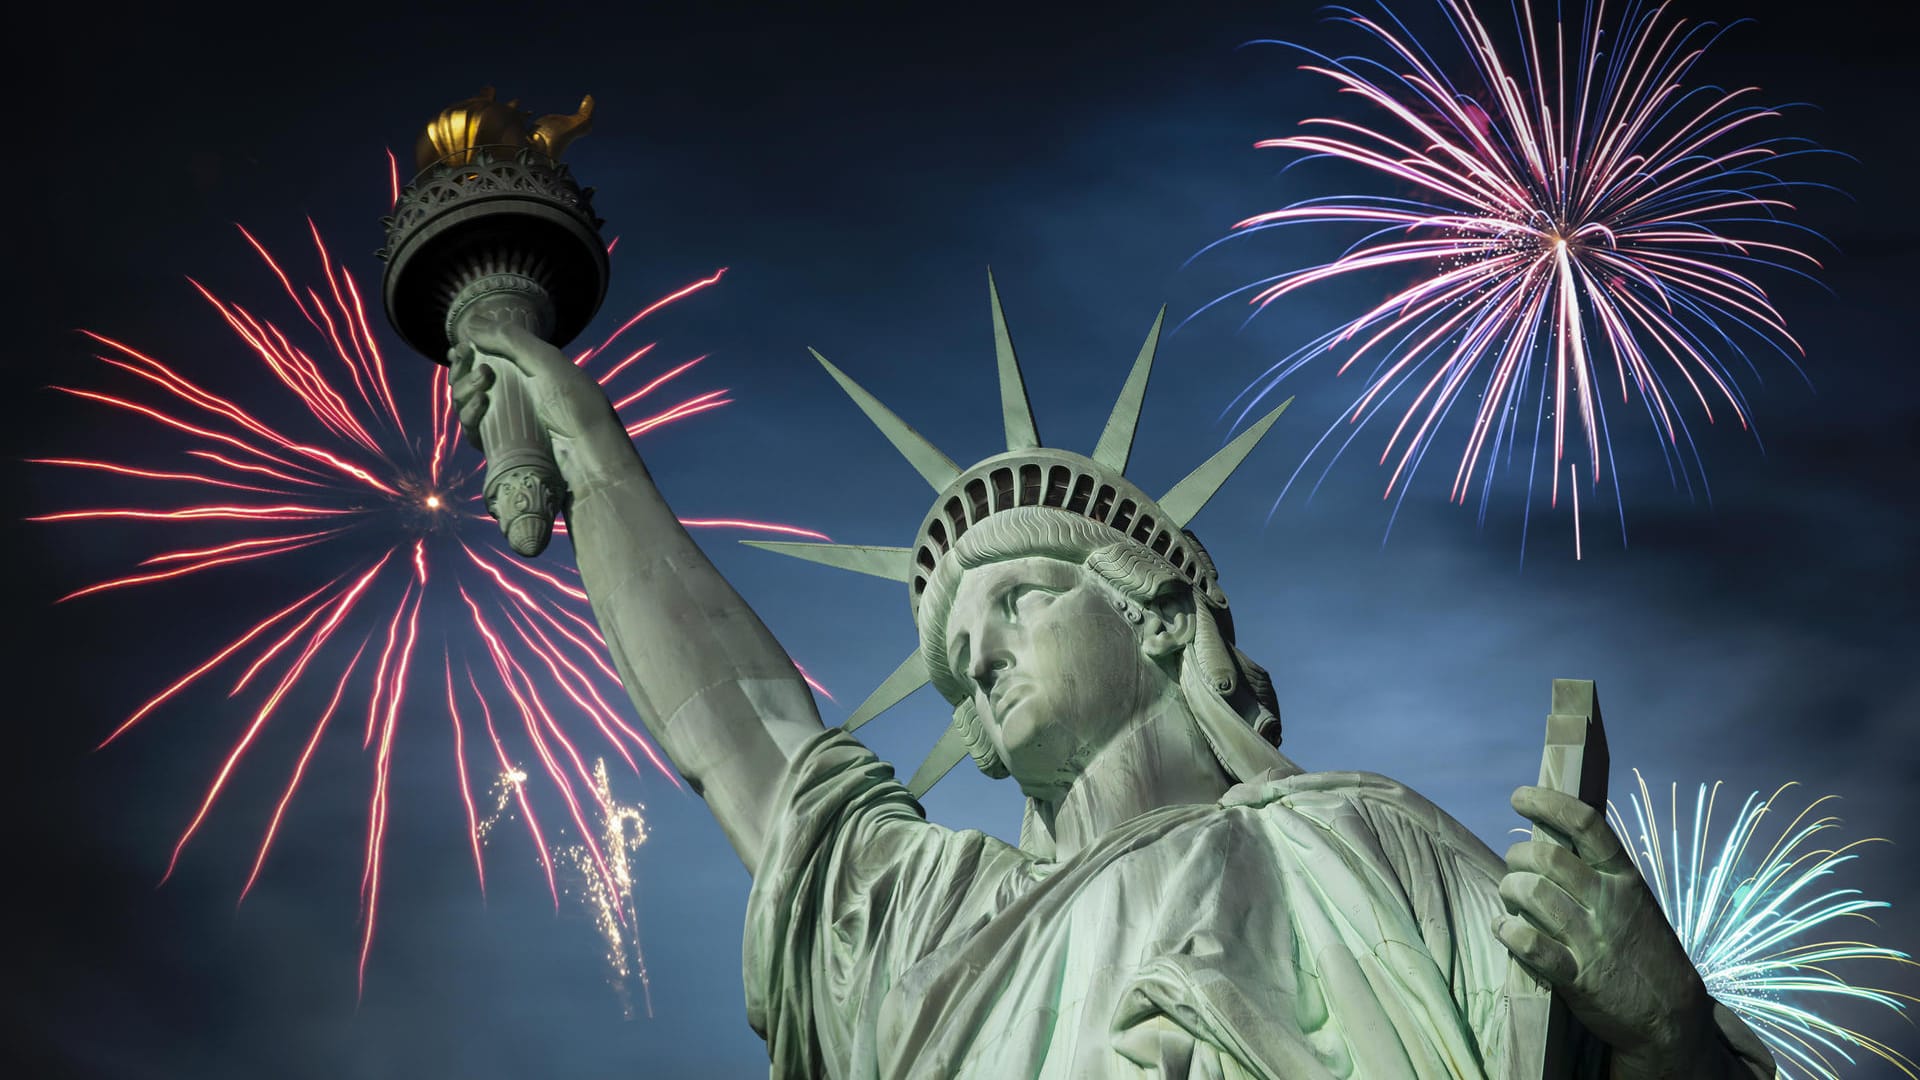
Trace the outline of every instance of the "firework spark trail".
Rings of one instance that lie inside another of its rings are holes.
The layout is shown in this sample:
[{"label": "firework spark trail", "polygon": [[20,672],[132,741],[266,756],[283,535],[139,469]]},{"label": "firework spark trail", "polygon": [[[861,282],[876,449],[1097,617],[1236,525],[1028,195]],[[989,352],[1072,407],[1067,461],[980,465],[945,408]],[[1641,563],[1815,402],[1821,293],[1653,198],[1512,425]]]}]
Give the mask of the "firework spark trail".
[{"label": "firework spark trail", "polygon": [[1916,1062],[1885,1043],[1820,1014],[1818,1006],[1849,1000],[1876,1004],[1902,1014],[1909,996],[1853,983],[1831,969],[1831,964],[1878,961],[1915,966],[1906,953],[1855,940],[1809,940],[1843,919],[1871,921],[1865,913],[1891,905],[1864,899],[1858,889],[1830,888],[1823,883],[1863,845],[1884,841],[1866,837],[1835,847],[1818,847],[1840,820],[1817,813],[1834,795],[1812,800],[1788,821],[1770,843],[1761,837],[1770,815],[1784,818],[1788,812],[1780,803],[1792,782],[1766,796],[1750,793],[1723,838],[1713,840],[1713,815],[1721,784],[1699,786],[1690,828],[1683,828],[1677,783],[1670,790],[1667,827],[1662,829],[1654,798],[1637,770],[1638,789],[1630,796],[1631,826],[1618,806],[1608,805],[1609,822],[1632,854],[1712,996],[1745,1019],[1779,1059],[1782,1080],[1789,1080],[1788,1065],[1820,1080],[1839,1080],[1835,1057],[1852,1066],[1859,1050],[1878,1056],[1913,1078]]},{"label": "firework spark trail", "polygon": [[[1333,261],[1269,276],[1204,305],[1247,293],[1256,312],[1309,285],[1382,272],[1409,276],[1379,303],[1276,363],[1235,399],[1241,421],[1283,380],[1320,356],[1344,351],[1340,374],[1371,354],[1375,364],[1355,405],[1315,443],[1310,459],[1344,422],[1358,430],[1391,406],[1401,414],[1378,460],[1393,469],[1382,498],[1402,499],[1443,421],[1479,371],[1485,380],[1448,497],[1464,505],[1479,474],[1483,525],[1500,445],[1515,446],[1525,404],[1535,404],[1535,439],[1550,426],[1549,505],[1558,507],[1570,423],[1586,453],[1585,482],[1596,487],[1612,454],[1601,386],[1615,382],[1625,405],[1637,391],[1660,438],[1663,457],[1690,491],[1702,467],[1677,399],[1658,372],[1676,371],[1710,423],[1719,397],[1744,430],[1750,413],[1712,338],[1753,366],[1728,331],[1739,327],[1798,367],[1800,348],[1762,287],[1742,269],[1754,264],[1806,277],[1818,260],[1794,244],[1764,238],[1816,234],[1783,218],[1793,207],[1780,192],[1828,185],[1783,180],[1769,169],[1795,155],[1820,152],[1802,140],[1778,136],[1745,142],[1747,125],[1779,118],[1781,110],[1749,103],[1753,88],[1686,87],[1693,68],[1718,34],[1712,25],[1665,19],[1666,7],[1627,0],[1613,19],[1604,0],[1588,5],[1572,50],[1559,24],[1547,49],[1530,0],[1517,1],[1518,52],[1500,45],[1465,0],[1436,0],[1471,64],[1472,82],[1456,85],[1400,22],[1336,7],[1332,20],[1356,27],[1384,48],[1385,58],[1313,56],[1301,69],[1326,78],[1376,111],[1371,124],[1327,117],[1302,120],[1303,133],[1255,144],[1345,162],[1419,192],[1416,198],[1360,195],[1311,198],[1240,221],[1226,240],[1292,224],[1330,224],[1364,228],[1366,234]],[[1613,487],[1625,541],[1624,508],[1616,467]]]},{"label": "firework spark trail", "polygon": [[384,564],[384,559],[360,578],[351,589],[336,601],[321,628],[311,635],[300,655],[283,676],[232,749],[206,793],[199,808],[177,842],[171,854],[162,882],[170,878],[176,867],[181,852],[202,823],[237,764],[290,688],[296,683],[319,648],[326,643]]},{"label": "firework spark trail", "polygon": [[236,907],[243,902],[257,880],[287,809],[304,776],[308,764],[330,720],[336,712],[353,673],[365,651],[368,638],[364,638],[338,680],[328,704],[316,724],[271,817],[247,879],[236,902]]},{"label": "firework spark trail", "polygon": [[469,667],[467,671],[468,682],[481,706],[485,726],[502,770],[501,779],[508,786],[495,785],[496,804],[494,812],[478,826],[483,844],[506,806],[509,794],[518,805],[525,819],[548,884],[551,898],[557,912],[559,903],[551,853],[525,792],[527,774],[511,763],[494,727],[491,712]]},{"label": "firework spark trail", "polygon": [[[604,853],[604,868],[597,860],[590,842],[569,844],[556,852],[569,867],[566,891],[578,900],[605,944],[608,984],[615,992],[625,1018],[631,1019],[635,1012],[629,980],[638,978],[647,1015],[653,1016],[648,970],[636,930],[633,926],[634,896],[633,860],[649,835],[643,806],[621,804],[614,799],[605,759],[595,758],[591,786],[599,825],[598,850]],[[509,763],[501,751],[502,769],[491,786],[492,809],[475,823],[472,834],[481,845],[516,800],[526,813],[523,791],[528,774]]]},{"label": "firework spark trail", "polygon": [[509,803],[513,801],[519,786],[525,783],[527,776],[522,770],[512,767],[498,776],[490,791],[495,803],[487,817],[479,819],[475,827],[475,834],[484,846],[492,830],[506,813]]},{"label": "firework spark trail", "polygon": [[[362,987],[376,931],[388,826],[395,799],[394,750],[413,714],[433,706],[411,692],[422,630],[442,628],[445,706],[454,734],[455,774],[482,896],[487,885],[481,848],[509,797],[515,801],[558,905],[553,859],[534,812],[533,784],[514,768],[487,701],[509,699],[520,713],[528,746],[543,765],[540,791],[559,794],[620,917],[619,862],[594,841],[580,794],[597,788],[577,737],[603,740],[638,774],[640,756],[677,787],[679,782],[658,749],[615,705],[625,699],[581,590],[562,576],[509,555],[492,520],[468,512],[483,465],[450,464],[458,438],[443,367],[404,383],[429,389],[425,421],[411,428],[366,315],[360,289],[308,222],[323,284],[302,289],[253,234],[240,230],[322,347],[310,350],[267,318],[190,282],[269,377],[238,385],[242,396],[224,395],[134,347],[85,330],[103,365],[134,382],[135,393],[56,386],[64,393],[154,422],[196,463],[187,470],[72,455],[38,457],[38,464],[140,485],[153,495],[130,505],[59,511],[32,518],[41,522],[132,521],[153,529],[228,529],[218,540],[201,535],[140,560],[138,569],[71,591],[64,600],[260,564],[277,567],[304,595],[256,621],[135,709],[100,742],[103,748],[220,668],[241,668],[227,697],[239,698],[259,676],[269,688],[220,763],[168,858],[166,881],[240,765],[296,689],[319,682],[326,700],[279,796],[239,896],[242,902],[257,883],[323,735],[342,708],[366,708],[361,744],[372,766],[362,870],[358,971]],[[497,793],[494,815],[480,819],[467,774],[465,723],[452,676],[462,665],[500,768],[521,778]],[[682,360],[627,394],[615,382],[657,347],[649,342],[595,376],[624,407],[663,390],[705,358]],[[700,392],[630,424],[636,435],[730,403],[727,390]],[[648,305],[575,362],[588,366],[644,318],[721,281],[722,269]],[[813,530],[734,518],[688,518],[684,524],[826,538]],[[498,684],[484,689],[469,660],[484,654]],[[358,636],[350,656],[338,645]]]},{"label": "firework spark trail", "polygon": [[515,658],[497,633],[488,624],[473,600],[463,589],[460,595],[471,611],[477,628],[484,639],[497,673],[520,714],[526,731],[537,754],[562,797],[576,826],[581,830],[597,868],[604,874],[606,864],[586,827],[580,804],[568,775],[548,742],[549,734],[584,779],[586,772],[578,754],[554,720],[529,673]]},{"label": "firework spark trail", "polygon": [[484,901],[486,892],[484,862],[480,851],[482,836],[467,774],[463,725],[461,721],[453,686],[450,654],[443,645],[443,664],[447,705],[455,738],[455,759],[461,797],[468,827],[468,839],[474,859],[479,887]]},{"label": "firework spark trail", "polygon": [[364,993],[365,968],[375,933],[381,867],[389,805],[388,790],[391,772],[391,753],[399,709],[404,698],[409,667],[418,633],[419,613],[425,591],[423,579],[422,588],[415,594],[409,615],[405,647],[397,660],[387,714],[375,763],[373,788],[370,805],[366,863],[362,878],[363,936],[358,965],[357,992]]},{"label": "firework spark trail", "polygon": [[592,789],[599,811],[601,830],[597,849],[605,852],[609,873],[597,872],[589,844],[575,844],[564,850],[579,877],[578,895],[605,943],[609,985],[614,989],[626,1018],[633,1017],[633,1003],[627,979],[637,977],[641,985],[647,1015],[652,1016],[649,978],[637,935],[622,933],[633,907],[632,858],[649,836],[642,806],[621,805],[613,799],[605,759],[596,759],[592,775]]}]

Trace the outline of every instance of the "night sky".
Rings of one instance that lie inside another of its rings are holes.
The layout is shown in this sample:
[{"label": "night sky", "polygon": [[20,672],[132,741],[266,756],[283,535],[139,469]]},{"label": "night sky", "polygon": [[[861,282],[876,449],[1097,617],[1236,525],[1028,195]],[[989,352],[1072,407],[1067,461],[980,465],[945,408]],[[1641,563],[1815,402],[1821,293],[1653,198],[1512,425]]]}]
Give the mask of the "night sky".
[{"label": "night sky", "polygon": [[[524,833],[506,828],[491,849],[483,904],[464,837],[445,714],[427,694],[402,718],[379,935],[356,1001],[357,902],[370,760],[352,734],[324,744],[256,891],[236,910],[254,848],[326,686],[297,691],[162,888],[169,850],[250,712],[217,682],[181,697],[105,752],[90,751],[134,707],[259,615],[348,567],[318,556],[54,604],[177,538],[139,523],[26,524],[29,515],[166,496],[162,491],[21,463],[25,457],[93,455],[168,467],[185,444],[144,421],[45,388],[114,385],[78,328],[121,339],[292,422],[291,405],[186,279],[293,327],[299,320],[232,224],[243,224],[310,281],[309,216],[365,287],[376,287],[389,146],[406,157],[424,119],[488,82],[544,113],[596,94],[595,132],[567,153],[620,243],[601,326],[723,265],[725,280],[652,321],[662,358],[712,354],[684,386],[731,389],[735,404],[645,437],[641,452],[680,513],[792,521],[852,543],[906,544],[928,490],[804,352],[815,346],[964,465],[1001,448],[984,268],[995,271],[1046,443],[1088,451],[1159,304],[1176,321],[1240,284],[1330,253],[1327,233],[1271,234],[1186,260],[1245,216],[1358,181],[1251,145],[1344,104],[1285,51],[1235,46],[1275,36],[1344,51],[1361,41],[1305,4],[1112,5],[1088,18],[1030,3],[768,13],[700,6],[462,6],[459,16],[297,3],[219,18],[48,4],[22,31],[46,74],[14,91],[12,339],[4,366],[8,685],[9,1045],[34,1077],[759,1076],[765,1048],[744,1022],[739,939],[749,879],[697,798],[653,774],[616,774],[615,794],[645,803],[653,835],[639,858],[638,914],[654,1014],[623,1020],[592,927],[570,903],[556,916]],[[1792,781],[1837,796],[1848,836],[1882,836],[1837,881],[1895,905],[1859,937],[1920,951],[1920,771],[1913,462],[1920,446],[1911,315],[1916,294],[1912,44],[1862,0],[1771,6],[1678,0],[1688,17],[1757,19],[1721,40],[1702,76],[1814,105],[1777,123],[1851,156],[1804,159],[1797,174],[1846,189],[1806,196],[1801,220],[1832,238],[1822,289],[1777,273],[1764,280],[1807,352],[1809,383],[1764,349],[1740,378],[1764,442],[1690,408],[1713,499],[1673,488],[1640,407],[1619,411],[1613,439],[1626,498],[1626,546],[1609,496],[1587,492],[1583,560],[1576,562],[1567,515],[1535,511],[1522,565],[1520,487],[1506,484],[1485,518],[1446,502],[1451,440],[1387,529],[1377,437],[1364,435],[1311,503],[1280,486],[1360,384],[1320,364],[1291,380],[1299,401],[1194,526],[1222,569],[1244,649],[1275,674],[1291,756],[1310,768],[1375,770],[1409,783],[1503,850],[1513,786],[1533,780],[1552,677],[1597,679],[1612,746],[1614,788],[1723,780],[1735,798]],[[1311,291],[1243,327],[1238,305],[1217,307],[1164,340],[1129,474],[1163,491],[1230,436],[1228,400],[1277,358],[1381,295],[1373,282]],[[760,553],[710,531],[702,543],[799,661],[838,696],[821,714],[835,724],[914,646],[902,587]],[[935,821],[1017,836],[1018,792],[961,768],[925,802]],[[863,733],[909,772],[946,720],[927,689]],[[422,415],[429,365],[391,343],[393,378]],[[1907,1022],[1868,1010],[1849,1016],[1910,1054],[1920,1042]],[[1868,980],[1920,994],[1912,971],[1864,969]],[[1432,29],[1431,4],[1409,0],[1402,15]]]}]

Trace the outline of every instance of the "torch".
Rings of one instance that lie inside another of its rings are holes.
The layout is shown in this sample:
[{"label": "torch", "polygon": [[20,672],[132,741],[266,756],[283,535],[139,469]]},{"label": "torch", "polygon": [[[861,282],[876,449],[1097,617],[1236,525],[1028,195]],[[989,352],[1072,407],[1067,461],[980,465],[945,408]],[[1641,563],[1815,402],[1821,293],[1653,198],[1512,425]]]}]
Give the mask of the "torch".
[{"label": "torch", "polygon": [[[411,347],[442,365],[449,347],[466,339],[477,320],[510,319],[557,346],[567,345],[591,321],[603,301],[609,276],[607,254],[591,204],[592,189],[581,189],[558,159],[566,144],[589,130],[593,99],[585,97],[576,113],[531,119],[514,101],[499,103],[491,88],[442,110],[419,138],[415,154],[418,173],[382,223],[386,228],[384,300],[388,321]],[[516,553],[531,558],[545,549],[567,494],[522,376],[509,363],[499,362],[479,433],[486,453],[485,504]]]}]

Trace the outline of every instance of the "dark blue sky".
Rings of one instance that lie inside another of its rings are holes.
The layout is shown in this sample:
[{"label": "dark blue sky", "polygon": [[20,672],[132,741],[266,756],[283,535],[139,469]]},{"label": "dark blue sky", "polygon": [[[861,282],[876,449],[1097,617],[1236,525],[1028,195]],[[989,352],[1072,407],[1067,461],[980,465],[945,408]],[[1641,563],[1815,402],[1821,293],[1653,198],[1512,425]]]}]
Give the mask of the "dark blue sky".
[{"label": "dark blue sky", "polygon": [[[268,738],[163,889],[167,851],[246,715],[216,690],[182,699],[105,753],[88,752],[133,706],[213,647],[264,591],[329,563],[52,603],[152,548],[139,527],[18,524],[26,515],[114,500],[130,490],[20,465],[25,456],[157,453],[147,428],[42,387],[101,380],[79,326],[146,348],[242,396],[265,379],[184,278],[283,318],[234,221],[304,269],[307,215],[367,284],[377,278],[386,147],[405,152],[427,115],[489,81],[543,113],[597,95],[596,131],[568,154],[620,243],[605,321],[724,264],[726,281],[657,323],[664,353],[711,352],[695,388],[732,387],[737,403],[643,442],[650,468],[682,514],[792,520],[848,541],[900,545],[925,511],[926,490],[803,351],[815,346],[962,463],[999,448],[983,267],[994,266],[1046,442],[1087,450],[1159,304],[1178,320],[1226,289],[1293,264],[1326,238],[1273,236],[1181,264],[1237,220],[1340,182],[1251,145],[1333,105],[1330,85],[1298,75],[1283,52],[1233,49],[1248,38],[1287,37],[1339,50],[1357,42],[1304,4],[1110,5],[1099,19],[1001,3],[910,14],[886,4],[817,13],[468,5],[460,16],[285,5],[217,19],[49,6],[32,40],[48,74],[13,99],[27,126],[11,168],[17,339],[6,354],[7,610],[13,619],[9,860],[16,937],[6,1013],[34,1077],[759,1076],[765,1052],[743,1019],[739,933],[749,879],[696,799],[649,775],[615,782],[650,811],[638,906],[656,1010],[629,1023],[601,979],[598,937],[570,908],[556,919],[529,849],[512,832],[490,854],[488,903],[474,886],[441,713],[423,707],[398,752],[382,930],[355,1004],[356,906],[367,766],[351,738],[323,750],[260,886],[237,913],[233,903],[299,735]],[[1496,498],[1483,530],[1425,474],[1383,549],[1385,477],[1364,449],[1342,462],[1311,506],[1279,486],[1357,386],[1320,366],[1297,377],[1298,403],[1195,526],[1222,568],[1244,649],[1274,672],[1292,756],[1311,768],[1367,768],[1407,781],[1503,848],[1509,789],[1534,777],[1551,678],[1598,679],[1621,792],[1636,766],[1658,787],[1725,779],[1735,796],[1794,780],[1839,796],[1848,834],[1892,836],[1844,868],[1848,883],[1896,905],[1867,936],[1897,947],[1920,947],[1916,842],[1916,453],[1911,106],[1920,87],[1905,43],[1864,0],[1760,8],[1682,0],[1690,17],[1756,17],[1708,57],[1706,76],[1819,106],[1781,124],[1854,156],[1806,165],[1853,197],[1811,197],[1804,219],[1839,243],[1820,289],[1768,279],[1807,353],[1813,390],[1776,357],[1742,380],[1767,449],[1727,425],[1697,425],[1714,504],[1671,490],[1643,417],[1616,429],[1630,548],[1609,510],[1590,511],[1584,561],[1574,562],[1564,517],[1538,517],[1522,572],[1518,501]],[[1218,413],[1249,378],[1372,295],[1357,285],[1315,293],[1242,329],[1237,310],[1206,314],[1164,343],[1130,471],[1150,490],[1167,488],[1229,435]],[[709,533],[711,554],[803,664],[840,696],[822,714],[834,723],[914,645],[901,587],[778,559]],[[1012,786],[957,773],[926,802],[935,820],[1013,836],[1019,813]],[[867,729],[875,748],[910,769],[945,721],[930,690]],[[1913,1027],[1865,1012],[1872,1031],[1913,1053]],[[396,378],[419,394],[429,368],[395,348]],[[289,702],[300,732],[323,695]]]}]

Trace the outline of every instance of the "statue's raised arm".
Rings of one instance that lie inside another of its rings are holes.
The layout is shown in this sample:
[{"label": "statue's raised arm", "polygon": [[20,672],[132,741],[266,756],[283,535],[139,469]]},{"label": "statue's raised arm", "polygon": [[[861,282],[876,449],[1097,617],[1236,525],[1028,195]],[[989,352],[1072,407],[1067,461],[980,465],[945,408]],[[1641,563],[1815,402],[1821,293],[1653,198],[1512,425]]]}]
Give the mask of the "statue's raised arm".
[{"label": "statue's raised arm", "polygon": [[610,653],[641,720],[696,792],[703,796],[737,853],[750,870],[757,865],[773,800],[793,753],[823,728],[808,688],[789,657],[753,611],[705,556],[662,498],[600,385],[553,346],[507,316],[492,322],[475,320],[466,342],[452,350],[452,391],[462,426],[475,441],[490,389],[499,377],[523,379],[572,495],[565,518],[585,587]]}]

